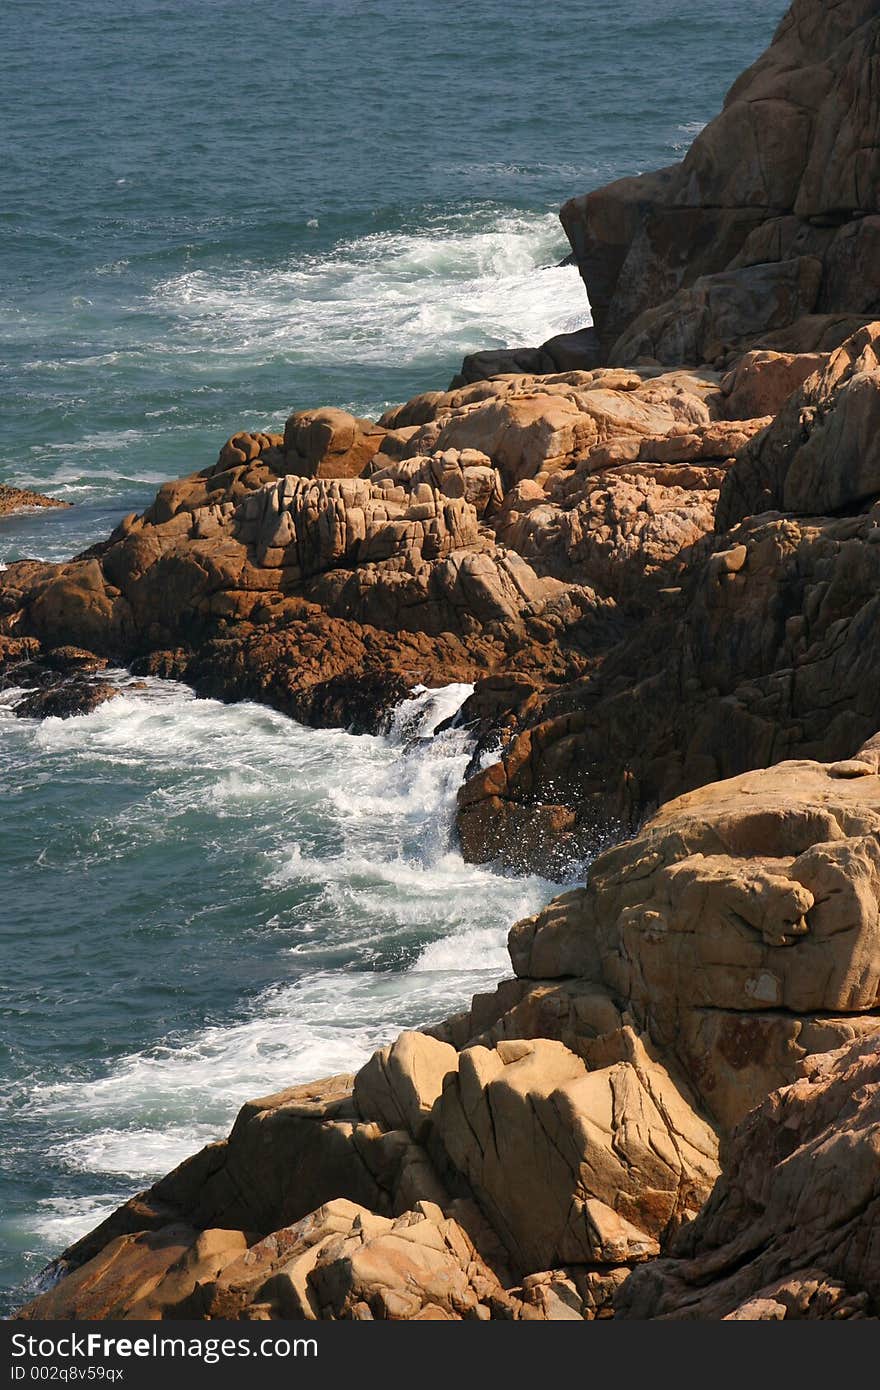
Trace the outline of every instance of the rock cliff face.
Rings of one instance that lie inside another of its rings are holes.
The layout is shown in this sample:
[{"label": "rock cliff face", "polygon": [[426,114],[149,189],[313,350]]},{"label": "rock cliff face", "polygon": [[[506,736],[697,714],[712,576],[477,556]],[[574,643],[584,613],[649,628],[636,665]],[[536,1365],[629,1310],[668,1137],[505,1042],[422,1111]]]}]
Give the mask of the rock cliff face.
[{"label": "rock cliff face", "polygon": [[459,796],[458,833],[467,857],[541,869],[590,860],[584,884],[510,930],[511,975],[457,1016],[383,1047],[356,1076],[332,1077],[245,1105],[228,1139],[203,1150],[64,1254],[57,1283],[20,1317],[497,1318],[880,1316],[880,1195],[877,1157],[880,1027],[880,327],[877,187],[880,6],[860,0],[796,0],[768,53],[741,80],[681,165],[574,200],[563,215],[593,299],[598,337],[558,345],[544,357],[467,363],[457,386],[417,397],[371,423],[332,409],[294,413],[282,434],[235,434],[212,466],[162,488],[145,515],[125,518],[111,539],[65,565],[11,564],[0,586],[0,680],[29,689],[20,713],[56,712],[72,679],[98,693],[107,660],[186,679],[204,694],[262,700],[307,722],[374,730],[411,684],[471,680],[475,762]]},{"label": "rock cliff face", "polygon": [[876,81],[880,62],[880,12],[876,0],[795,0],[766,53],[733,85],[720,115],[703,130],[680,165],[621,181],[566,203],[561,217],[589,293],[601,361],[726,362],[748,345],[802,351],[834,349],[865,319],[876,317],[880,308],[880,118]]},{"label": "rock cliff face", "polygon": [[[462,839],[473,857],[507,856],[511,862],[538,862],[531,840],[523,839],[523,826],[552,807],[559,826],[555,850],[566,836],[573,853],[584,853],[609,823],[631,827],[652,807],[692,787],[788,757],[842,758],[880,724],[873,664],[876,599],[877,480],[871,477],[873,441],[870,423],[880,389],[875,353],[880,326],[871,325],[846,342],[790,398],[772,424],[744,445],[723,477],[714,528],[692,552],[674,594],[665,594],[649,626],[629,635],[577,682],[544,696],[529,728],[515,732],[498,763],[475,775],[460,793]],[[749,372],[760,375],[764,353],[739,365],[732,378],[746,391]]]}]

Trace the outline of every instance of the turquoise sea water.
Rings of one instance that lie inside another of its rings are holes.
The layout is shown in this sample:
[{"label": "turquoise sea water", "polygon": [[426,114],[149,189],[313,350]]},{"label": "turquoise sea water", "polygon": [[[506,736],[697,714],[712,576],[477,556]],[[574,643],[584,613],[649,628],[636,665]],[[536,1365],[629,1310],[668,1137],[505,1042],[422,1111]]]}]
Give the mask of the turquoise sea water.
[{"label": "turquoise sea water", "polygon": [[[529,343],[589,321],[577,271],[557,266],[567,249],[554,213],[571,194],[679,157],[732,80],[767,44],[783,3],[563,0],[544,8],[514,0],[165,0],[5,0],[0,23],[0,478],[74,501],[74,509],[0,521],[0,559],[68,556],[106,533],[122,513],[145,505],[161,480],[206,465],[234,429],[278,425],[292,409],[327,401],[367,414],[450,378],[466,350]],[[387,740],[306,731],[255,706],[222,707],[157,682],[79,720],[35,724],[0,709],[0,1099],[6,1114],[0,1166],[0,1308],[14,1306],[23,1281],[116,1202],[225,1128],[242,1098],[357,1063],[400,1026],[444,1015],[505,970],[505,928],[554,889],[464,866],[448,836],[452,798],[468,755],[466,735],[426,736],[465,692],[418,697]]]}]

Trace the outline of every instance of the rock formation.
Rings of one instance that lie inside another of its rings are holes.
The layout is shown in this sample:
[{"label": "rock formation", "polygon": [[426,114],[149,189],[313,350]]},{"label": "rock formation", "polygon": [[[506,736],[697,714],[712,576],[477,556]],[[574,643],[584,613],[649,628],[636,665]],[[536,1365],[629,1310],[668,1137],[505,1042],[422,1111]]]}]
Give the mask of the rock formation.
[{"label": "rock formation", "polygon": [[726,1172],[701,1215],[672,1245],[670,1257],[640,1271],[620,1290],[617,1317],[762,1320],[877,1318],[880,1305],[880,1168],[877,1139],[880,1116],[880,1044],[868,1039],[811,1060],[802,1079],[769,1097],[740,1125],[731,1144]]},{"label": "rock formation", "polygon": [[[880,393],[875,352],[880,325],[871,325],[855,334],[795,391],[771,423],[742,446],[723,478],[713,531],[693,548],[673,593],[664,588],[649,629],[629,633],[578,681],[533,703],[530,725],[515,732],[498,763],[475,775],[461,792],[460,829],[469,855],[489,859],[500,853],[514,863],[547,861],[539,832],[524,841],[524,826],[555,820],[555,853],[585,854],[610,825],[633,826],[652,806],[708,781],[792,757],[842,758],[880,725],[872,639],[876,607],[877,486],[872,476],[873,437],[870,424]],[[728,400],[748,390],[749,374],[765,374],[766,354],[740,364],[727,380]]]},{"label": "rock formation", "polygon": [[230,1133],[121,1208],[56,1263],[57,1283],[22,1310],[21,1317],[513,1319],[880,1316],[880,1236],[877,1149],[880,1029],[880,461],[880,328],[877,75],[880,14],[875,0],[796,0],[767,53],[738,83],[681,165],[576,199],[562,211],[593,305],[596,331],[515,355],[475,355],[450,390],[425,393],[370,422],[330,409],[295,412],[282,434],[236,433],[212,466],[162,487],[150,508],[69,564],[13,563],[0,583],[0,679],[26,691],[19,713],[63,712],[66,682],[88,682],[96,699],[108,661],[186,680],[206,695],[263,700],[303,721],[375,730],[412,684],[475,683],[464,712],[476,752],[458,801],[458,835],[467,858],[545,870],[585,862],[584,882],[510,930],[511,975],[456,1016],[389,1042],[356,1075],[330,1078],[246,1104]]},{"label": "rock formation", "polygon": [[[636,836],[596,857],[586,884],[510,930],[513,976],[462,1014],[423,1033],[408,1032],[375,1054],[359,1073],[298,1087],[244,1106],[227,1141],[210,1145],[67,1251],[55,1272],[65,1277],[20,1313],[29,1317],[582,1318],[643,1309],[718,1314],[754,1298],[776,1304],[880,1312],[876,1124],[880,1028],[880,755],[877,739],[841,764],[786,763],[691,793],[661,810]],[[754,1263],[743,1265],[753,1226],[776,1242],[756,1241]],[[767,1188],[776,1163],[792,1164],[790,1176]],[[854,1182],[825,1180],[851,1160]],[[731,1157],[707,1207],[719,1170],[719,1142]],[[730,1289],[722,1282],[717,1246],[732,1269]],[[838,1054],[857,1061],[836,1081]]]},{"label": "rock formation", "polygon": [[701,131],[682,162],[571,198],[561,209],[561,220],[588,293],[594,326],[552,338],[540,346],[473,353],[466,357],[454,386],[509,372],[541,373],[618,364],[703,362],[725,367],[751,347],[801,354],[832,350],[880,311],[880,123],[876,91],[880,22],[876,0],[843,0],[833,4],[794,0],[767,51],[732,86],[720,114]]},{"label": "rock formation", "polygon": [[70,507],[70,503],[51,498],[31,490],[16,488],[6,484],[0,484],[0,517],[34,508],[63,508]]},{"label": "rock formation", "polygon": [[621,181],[568,202],[560,214],[589,293],[600,361],[710,362],[724,364],[750,346],[800,352],[832,349],[880,310],[880,116],[875,78],[880,57],[880,14],[875,0],[848,0],[830,5],[813,0],[794,0],[769,49],[733,86],[718,117],[700,133],[681,164]]},{"label": "rock formation", "polygon": [[120,693],[120,688],[102,676],[109,663],[107,659],[73,646],[60,646],[44,651],[34,638],[5,638],[0,635],[0,690],[13,692],[13,711],[21,717],[43,718],[52,716],[65,718],[75,714],[88,713]]},{"label": "rock formation", "polygon": [[[14,643],[35,638],[44,653],[72,645],[143,672],[182,677],[205,695],[262,700],[305,722],[374,730],[411,685],[472,680],[477,688],[464,712],[485,748],[501,746],[498,760],[475,771],[461,790],[458,827],[467,857],[547,870],[590,856],[608,835],[635,827],[651,808],[691,788],[787,757],[841,758],[880,727],[871,629],[880,561],[874,503],[880,495],[872,426],[880,394],[879,325],[868,325],[832,354],[747,353],[730,372],[600,369],[538,377],[502,376],[450,392],[427,393],[388,413],[372,429],[335,411],[295,415],[286,435],[234,435],[213,467],[163,487],[143,517],[127,517],[109,540],[61,567],[23,560],[9,566],[0,583],[0,631]],[[370,455],[357,477],[348,476],[348,454],[365,438]]]},{"label": "rock formation", "polygon": [[309,723],[344,722],[367,728],[374,713],[413,684],[491,676],[516,688],[519,675],[556,684],[579,675],[620,635],[625,619],[620,600],[641,607],[666,574],[678,574],[683,552],[710,529],[719,483],[732,449],[753,433],[757,422],[711,425],[712,375],[605,372],[501,378],[458,391],[417,397],[370,427],[338,411],[294,414],[283,436],[238,434],[225,445],[215,466],[163,487],[143,517],[126,517],[109,540],[64,566],[18,561],[2,576],[0,627],[9,638],[36,637],[46,649],[74,643],[104,656],[188,679],[200,690],[229,697],[258,697]]}]

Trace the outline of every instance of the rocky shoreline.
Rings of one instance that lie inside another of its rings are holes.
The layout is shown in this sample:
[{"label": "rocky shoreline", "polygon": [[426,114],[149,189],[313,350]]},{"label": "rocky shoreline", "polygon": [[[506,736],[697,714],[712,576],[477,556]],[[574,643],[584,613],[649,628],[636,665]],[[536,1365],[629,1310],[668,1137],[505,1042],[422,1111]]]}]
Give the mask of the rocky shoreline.
[{"label": "rocky shoreline", "polygon": [[72,505],[68,502],[48,497],[42,494],[26,489],[21,489],[4,484],[0,484],[0,518],[36,508],[66,508]]},{"label": "rocky shoreline", "polygon": [[402,1035],[353,1076],[330,1078],[245,1105],[227,1142],[208,1146],[65,1253],[52,1274],[64,1277],[20,1312],[21,1318],[788,1318],[880,1316],[880,1083],[880,697],[877,594],[880,575],[880,118],[872,76],[880,49],[877,3],[796,0],[766,55],[742,77],[680,165],[574,199],[561,214],[593,306],[594,329],[537,349],[471,356],[449,390],[426,393],[370,422],[330,408],[294,412],[282,434],[233,434],[214,465],[161,488],[152,506],[71,563],[11,563],[0,581],[0,683],[27,689],[19,713],[71,713],[114,694],[100,674],[109,661],[186,681],[203,695],[261,701],[308,724],[376,731],[413,684],[474,683],[462,716],[474,731],[476,753],[458,799],[457,831],[466,859],[546,872],[592,858],[587,883],[510,930],[511,977],[446,1023]]}]

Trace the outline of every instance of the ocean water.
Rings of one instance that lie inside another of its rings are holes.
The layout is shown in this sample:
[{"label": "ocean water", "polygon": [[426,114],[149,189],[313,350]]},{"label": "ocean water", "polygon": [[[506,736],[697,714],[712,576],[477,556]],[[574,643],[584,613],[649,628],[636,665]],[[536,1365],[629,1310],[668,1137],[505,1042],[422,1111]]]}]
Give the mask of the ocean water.
[{"label": "ocean water", "polygon": [[[785,6],[765,1],[563,0],[544,8],[511,0],[133,0],[4,0],[0,23],[0,480],[46,490],[76,506],[0,521],[0,563],[26,555],[60,560],[104,535],[122,514],[147,503],[161,480],[207,465],[235,429],[278,426],[292,409],[328,402],[370,415],[420,390],[444,385],[470,349],[528,344],[589,322],[589,308],[555,216],[563,199],[613,178],[678,159],[735,76],[764,48]],[[506,926],[550,897],[555,886],[464,865],[450,836],[454,791],[468,757],[467,732],[429,733],[465,696],[460,688],[415,696],[386,739],[306,731],[270,711],[194,700],[181,686],[152,682],[84,718],[35,724],[0,708],[0,1095],[5,1121],[0,1166],[0,1308],[13,1307],[27,1278],[120,1200],[222,1131],[247,1096],[355,1065],[402,1026],[444,1016],[505,971]]]}]

